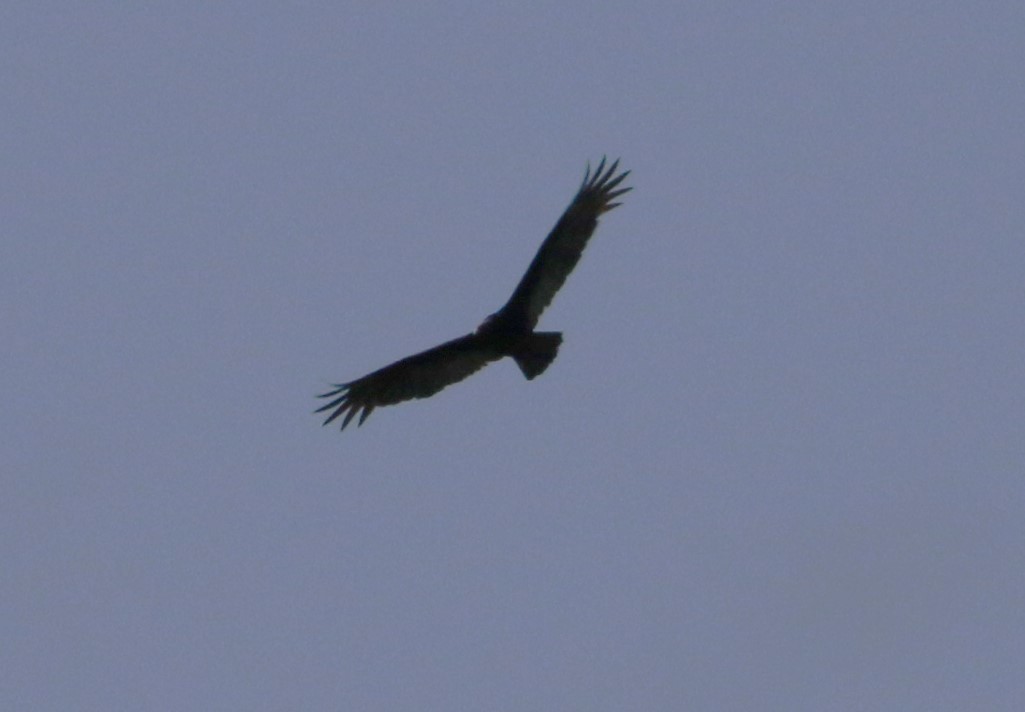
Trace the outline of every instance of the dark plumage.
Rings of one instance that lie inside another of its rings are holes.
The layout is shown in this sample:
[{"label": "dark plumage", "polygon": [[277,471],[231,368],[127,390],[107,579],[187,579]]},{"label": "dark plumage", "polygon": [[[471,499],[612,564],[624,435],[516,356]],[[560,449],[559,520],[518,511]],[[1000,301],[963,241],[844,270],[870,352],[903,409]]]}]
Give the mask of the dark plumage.
[{"label": "dark plumage", "polygon": [[592,174],[589,166],[579,191],[543,243],[507,303],[483,322],[474,332],[401,360],[354,381],[336,385],[333,390],[318,396],[330,400],[315,412],[330,411],[324,425],[343,415],[342,430],[359,414],[358,424],[362,424],[375,408],[433,395],[449,385],[461,381],[491,362],[507,356],[512,357],[528,380],[540,375],[555,358],[562,340],[562,333],[533,331],[539,318],[578,262],[602,214],[618,206],[614,199],[629,191],[630,187],[618,188],[630,171],[617,174],[618,160],[606,169],[604,157]]}]

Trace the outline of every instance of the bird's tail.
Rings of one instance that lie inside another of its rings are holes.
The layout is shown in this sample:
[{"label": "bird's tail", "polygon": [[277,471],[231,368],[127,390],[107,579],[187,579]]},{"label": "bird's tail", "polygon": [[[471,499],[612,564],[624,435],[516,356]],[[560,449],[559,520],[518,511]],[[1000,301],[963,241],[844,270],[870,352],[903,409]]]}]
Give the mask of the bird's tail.
[{"label": "bird's tail", "polygon": [[558,332],[534,332],[519,345],[512,355],[518,366],[526,378],[530,380],[543,373],[555,358],[562,340],[562,334]]}]

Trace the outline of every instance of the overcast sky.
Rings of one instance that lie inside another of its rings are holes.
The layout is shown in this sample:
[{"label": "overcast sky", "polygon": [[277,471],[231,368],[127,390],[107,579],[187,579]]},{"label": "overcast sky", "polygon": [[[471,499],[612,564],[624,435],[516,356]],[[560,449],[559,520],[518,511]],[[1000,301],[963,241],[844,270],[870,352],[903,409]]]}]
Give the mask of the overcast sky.
[{"label": "overcast sky", "polygon": [[[0,569],[0,707],[6,710],[810,710],[1025,710],[1025,4],[1008,2],[559,3],[103,3],[13,3],[0,13],[0,235]],[[428,400],[377,410],[361,429],[319,426],[316,393],[470,330],[504,302],[593,160],[620,156],[635,189],[602,222],[585,256],[538,326],[566,335],[558,360],[531,383],[507,360]]]}]

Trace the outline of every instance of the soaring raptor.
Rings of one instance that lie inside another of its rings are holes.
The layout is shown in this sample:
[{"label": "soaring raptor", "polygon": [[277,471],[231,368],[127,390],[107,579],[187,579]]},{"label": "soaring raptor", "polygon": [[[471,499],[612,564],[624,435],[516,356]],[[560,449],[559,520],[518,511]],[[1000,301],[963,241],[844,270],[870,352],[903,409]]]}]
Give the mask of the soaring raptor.
[{"label": "soaring raptor", "polygon": [[330,400],[315,412],[328,412],[325,425],[344,415],[341,426],[342,431],[359,414],[358,424],[362,424],[375,408],[399,403],[410,399],[430,397],[446,387],[466,378],[489,363],[507,356],[512,357],[526,378],[530,380],[543,373],[555,358],[562,340],[561,332],[542,332],[534,330],[539,318],[578,262],[602,215],[621,204],[612,201],[632,189],[620,186],[630,171],[617,173],[618,160],[607,167],[604,157],[593,172],[588,167],[581,187],[541,246],[527,270],[505,305],[487,318],[474,332],[398,361],[356,380],[340,384],[318,397]]}]

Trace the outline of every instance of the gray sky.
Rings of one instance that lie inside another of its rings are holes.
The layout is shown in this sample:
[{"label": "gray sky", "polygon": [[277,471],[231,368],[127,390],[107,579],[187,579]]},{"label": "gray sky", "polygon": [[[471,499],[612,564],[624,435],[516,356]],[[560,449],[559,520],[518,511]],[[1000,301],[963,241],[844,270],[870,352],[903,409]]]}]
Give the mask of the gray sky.
[{"label": "gray sky", "polygon": [[[0,13],[2,156],[0,499],[0,707],[12,710],[1019,710],[1025,708],[1025,210],[1025,5],[888,2],[848,3],[322,3],[14,4]],[[529,384],[507,360],[429,400],[377,411],[359,431],[320,428],[315,393],[472,329],[507,297],[594,159],[621,156],[635,190],[602,223],[584,258],[539,326],[566,334],[558,360]]]}]

